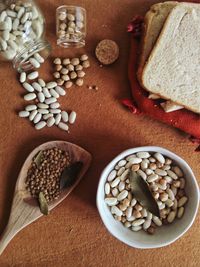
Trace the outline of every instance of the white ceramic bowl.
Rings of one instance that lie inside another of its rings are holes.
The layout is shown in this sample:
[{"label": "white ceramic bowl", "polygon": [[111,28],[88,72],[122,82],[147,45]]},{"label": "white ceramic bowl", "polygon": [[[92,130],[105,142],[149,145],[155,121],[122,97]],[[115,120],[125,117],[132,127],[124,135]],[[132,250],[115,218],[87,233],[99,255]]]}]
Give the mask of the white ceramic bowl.
[{"label": "white ceramic bowl", "polygon": [[[154,146],[148,146],[144,147],[140,147],[127,150],[123,152],[111,161],[103,171],[101,175],[98,187],[97,194],[97,206],[102,220],[109,232],[115,237],[121,241],[132,247],[143,249],[152,248],[157,248],[165,246],[170,244],[182,236],[192,225],[195,219],[198,210],[199,202],[199,188],[197,182],[193,173],[191,169],[187,163],[181,158],[175,154],[163,148]],[[131,154],[135,153],[140,151],[159,152],[167,157],[171,158],[177,165],[181,167],[185,175],[186,181],[186,186],[185,190],[189,200],[186,206],[184,215],[181,219],[177,219],[171,224],[157,227],[155,235],[149,235],[143,231],[134,232],[129,229],[125,228],[122,224],[114,219],[107,205],[104,201],[105,194],[104,191],[104,186],[108,175],[114,167],[118,161]]]}]

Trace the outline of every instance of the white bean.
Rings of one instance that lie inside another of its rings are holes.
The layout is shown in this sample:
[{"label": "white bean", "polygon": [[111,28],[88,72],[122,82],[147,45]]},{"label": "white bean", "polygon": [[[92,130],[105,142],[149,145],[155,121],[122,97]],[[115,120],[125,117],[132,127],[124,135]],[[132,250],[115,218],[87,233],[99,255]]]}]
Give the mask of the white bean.
[{"label": "white bean", "polygon": [[137,155],[133,154],[126,157],[126,159],[127,161],[132,160],[130,159],[137,157],[135,156]]},{"label": "white bean", "polygon": [[132,224],[132,226],[135,226],[133,227],[141,225],[146,221],[143,219],[139,219],[135,220]]},{"label": "white bean", "polygon": [[155,172],[157,174],[160,176],[166,176],[167,174],[167,172],[161,169],[156,169]]},{"label": "white bean", "polygon": [[75,122],[76,118],[76,116],[77,116],[75,111],[72,111],[69,116],[69,123],[72,124]]},{"label": "white bean", "polygon": [[157,152],[157,153],[154,154],[154,158],[158,161],[163,164],[165,163],[165,159],[162,154]]},{"label": "white bean", "polygon": [[51,90],[50,88],[50,93],[52,97],[59,98],[60,95],[52,88]]},{"label": "white bean", "polygon": [[23,84],[24,89],[25,89],[29,92],[34,92],[34,89],[29,83],[25,82]]},{"label": "white bean", "polygon": [[49,110],[48,109],[44,109],[40,108],[42,109],[38,109],[38,112],[44,115],[49,113]]},{"label": "white bean", "polygon": [[145,159],[150,157],[150,156],[149,152],[140,152],[136,153],[136,156],[139,158]]},{"label": "white bean", "polygon": [[41,87],[45,87],[46,84],[44,80],[40,78],[38,79],[38,83],[39,83]]},{"label": "white bean", "polygon": [[37,61],[38,62],[41,64],[44,63],[44,59],[39,53],[35,53],[34,56],[34,57]]},{"label": "white bean", "polygon": [[40,68],[40,63],[34,58],[30,58],[29,61],[33,66],[34,67],[36,68]]},{"label": "white bean", "polygon": [[9,30],[4,30],[2,33],[2,38],[6,41],[10,40],[9,39],[10,34]]},{"label": "white bean", "polygon": [[32,122],[37,114],[37,110],[32,110],[30,114],[29,118],[30,122],[31,120]]},{"label": "white bean", "polygon": [[144,207],[141,211],[142,218],[143,217],[147,217],[148,214],[146,209]]},{"label": "white bean", "polygon": [[21,19],[21,18],[25,11],[25,8],[24,7],[20,7],[19,12],[18,10],[17,18],[20,19]]},{"label": "white bean", "polygon": [[112,170],[109,174],[107,178],[107,179],[109,182],[113,181],[117,174],[116,170]]},{"label": "white bean", "polygon": [[120,177],[119,177],[121,181],[125,181],[129,172],[129,169],[126,169],[121,175]]},{"label": "white bean", "polygon": [[39,103],[37,104],[38,108],[43,109],[48,109],[49,107],[50,106],[44,103]]},{"label": "white bean", "polygon": [[26,111],[32,111],[37,109],[37,106],[35,105],[27,105],[25,108]]},{"label": "white bean", "polygon": [[52,117],[53,117],[53,114],[48,113],[48,114],[43,115],[43,119],[46,120],[47,120]]},{"label": "white bean", "polygon": [[51,94],[50,94],[48,89],[45,87],[42,89],[42,91],[46,98],[51,98]]},{"label": "white bean", "polygon": [[146,220],[143,225],[143,229],[146,230],[151,226],[151,220]]},{"label": "white bean", "polygon": [[173,170],[178,177],[183,177],[183,172],[178,166],[174,166],[176,167],[173,167]]},{"label": "white bean", "polygon": [[130,218],[132,215],[133,208],[132,207],[128,207],[126,210],[125,214],[127,218]]},{"label": "white bean", "polygon": [[56,87],[57,85],[57,83],[53,81],[48,83],[47,82],[46,87],[49,89],[51,89]]},{"label": "white bean", "polygon": [[123,190],[122,193],[121,191],[117,197],[118,201],[122,201],[124,199],[128,196],[128,191],[127,190]]},{"label": "white bean", "polygon": [[152,174],[153,174],[153,170],[149,169],[146,169],[145,172],[148,176]]},{"label": "white bean", "polygon": [[49,105],[50,104],[54,103],[58,100],[57,99],[53,97],[49,97],[51,98],[45,99],[45,103]]},{"label": "white bean", "polygon": [[125,170],[125,167],[121,167],[121,168],[117,165],[119,168],[118,172],[117,173],[118,176],[121,176]]},{"label": "white bean", "polygon": [[35,129],[39,130],[45,127],[46,126],[46,122],[45,121],[41,121],[39,122],[35,125]]},{"label": "white bean", "polygon": [[26,117],[29,117],[30,113],[29,111],[21,111],[18,113],[19,117],[24,117],[22,118]]},{"label": "white bean", "polygon": [[185,204],[188,200],[189,199],[185,196],[181,197],[178,201],[178,207],[182,207],[184,204],[185,206]]},{"label": "white bean", "polygon": [[155,181],[160,177],[156,174],[153,174],[151,175],[147,178],[148,183],[149,182],[150,183]]},{"label": "white bean", "polygon": [[68,125],[62,122],[61,121],[58,125],[59,128],[65,131],[68,131],[69,129]]},{"label": "white bean", "polygon": [[0,22],[3,22],[7,16],[7,12],[5,10],[1,12],[0,17]]},{"label": "white bean", "polygon": [[50,109],[49,111],[50,113],[55,114],[61,113],[61,110],[59,109]]},{"label": "white bean", "polygon": [[24,14],[21,19],[21,23],[23,24],[28,20],[29,16],[29,14],[28,13],[24,13]]},{"label": "white bean", "polygon": [[178,178],[178,177],[173,171],[169,170],[167,170],[168,177],[169,175],[172,179],[177,180]]},{"label": "white bean", "polygon": [[18,29],[19,23],[20,23],[18,18],[15,18],[15,21],[14,19],[12,27],[13,31],[14,31]]},{"label": "white bean", "polygon": [[37,113],[35,117],[34,118],[33,122],[36,124],[41,120],[42,116],[42,114],[41,113]]},{"label": "white bean", "polygon": [[62,111],[61,113],[62,119],[64,122],[68,122],[69,117],[67,112],[66,111]]},{"label": "white bean", "polygon": [[120,179],[117,177],[116,179],[112,181],[111,186],[113,188],[117,186],[120,182]]},{"label": "white bean", "polygon": [[169,196],[169,197],[173,202],[175,197],[173,192],[169,187],[166,191]]},{"label": "white bean", "polygon": [[14,18],[18,17],[17,16],[17,13],[15,11],[11,10],[8,10],[6,11],[8,16]]},{"label": "white bean", "polygon": [[57,102],[50,104],[50,108],[52,109],[56,109],[60,107],[60,104]]},{"label": "white bean", "polygon": [[40,102],[43,103],[45,101],[45,97],[43,93],[41,92],[40,91],[37,95]]},{"label": "white bean", "polygon": [[67,93],[66,92],[62,87],[58,86],[57,87],[56,85],[55,90],[59,95],[63,96]]},{"label": "white bean", "polygon": [[36,94],[34,93],[28,93],[30,94],[26,94],[24,97],[24,100],[28,101],[33,100],[36,98]]},{"label": "white bean", "polygon": [[165,202],[165,203],[168,207],[172,207],[174,203],[171,199],[167,199]]},{"label": "white bean", "polygon": [[138,176],[139,174],[145,181],[147,178],[147,176],[145,172],[140,169],[137,171]]},{"label": "white bean", "polygon": [[110,198],[105,198],[105,203],[109,206],[114,206],[118,203],[117,198],[112,197]]},{"label": "white bean", "polygon": [[49,117],[51,118],[48,118],[47,122],[47,126],[50,127],[51,127],[55,124],[55,120],[54,117]]},{"label": "white bean", "polygon": [[121,167],[125,166],[127,162],[125,161],[127,160],[121,160],[118,162],[118,166]]},{"label": "white bean", "polygon": [[154,223],[158,226],[161,226],[162,225],[162,221],[156,216],[152,216],[154,217],[152,218]]},{"label": "white bean", "polygon": [[26,73],[24,72],[23,71],[20,75],[20,79],[19,79],[21,83],[24,83],[26,80]]},{"label": "white bean", "polygon": [[130,229],[132,229],[132,231],[136,232],[141,230],[143,228],[140,226],[134,226]]},{"label": "white bean", "polygon": [[171,211],[168,215],[167,217],[167,221],[170,223],[172,223],[174,220],[176,216],[176,212],[175,211]]},{"label": "white bean", "polygon": [[120,192],[124,190],[125,187],[125,183],[122,181],[121,181],[118,186]]},{"label": "white bean", "polygon": [[7,26],[6,30],[7,28],[10,32],[12,29],[12,21],[11,17],[6,17],[5,21],[7,25],[6,28]]},{"label": "white bean", "polygon": [[42,92],[42,88],[40,84],[38,82],[34,82],[33,81],[32,86],[36,91],[41,92]]},{"label": "white bean", "polygon": [[58,125],[60,123],[61,119],[61,114],[60,113],[56,115],[55,118],[55,125]]},{"label": "white bean", "polygon": [[136,218],[134,216],[130,216],[132,217],[127,218],[128,223],[129,222],[133,222]]},{"label": "white bean", "polygon": [[39,74],[37,71],[33,71],[35,72],[31,72],[31,73],[27,75],[27,77],[29,80],[33,80],[37,78]]},{"label": "white bean", "polygon": [[128,160],[128,161],[132,163],[133,164],[137,164],[142,162],[142,159],[140,158],[134,157]]},{"label": "white bean", "polygon": [[110,192],[110,185],[111,184],[107,183],[105,185],[105,193],[107,196]]},{"label": "white bean", "polygon": [[111,213],[117,215],[118,216],[122,216],[123,212],[116,206],[112,206],[111,209]]},{"label": "white bean", "polygon": [[137,201],[134,197],[131,201],[131,207],[134,207],[136,205]]},{"label": "white bean", "polygon": [[181,218],[183,216],[184,212],[184,207],[180,207],[178,210],[177,214],[177,218]]}]

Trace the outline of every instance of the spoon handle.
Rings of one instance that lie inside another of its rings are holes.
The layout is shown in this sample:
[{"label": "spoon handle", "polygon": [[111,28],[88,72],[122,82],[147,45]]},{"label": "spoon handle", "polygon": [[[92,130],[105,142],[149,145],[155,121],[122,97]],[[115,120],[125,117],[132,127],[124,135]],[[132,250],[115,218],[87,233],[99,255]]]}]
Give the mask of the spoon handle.
[{"label": "spoon handle", "polygon": [[20,196],[19,192],[15,192],[11,210],[9,221],[7,226],[1,236],[0,243],[0,256],[4,250],[13,237],[21,230],[26,226],[41,216],[41,214],[38,208],[33,206],[33,207],[24,202],[22,196]]}]

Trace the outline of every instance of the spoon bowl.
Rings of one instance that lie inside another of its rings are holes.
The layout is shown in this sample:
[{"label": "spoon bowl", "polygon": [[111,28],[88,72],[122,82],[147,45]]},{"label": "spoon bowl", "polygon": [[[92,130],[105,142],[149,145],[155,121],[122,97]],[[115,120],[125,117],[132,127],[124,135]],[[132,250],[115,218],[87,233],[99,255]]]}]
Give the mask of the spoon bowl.
[{"label": "spoon bowl", "polygon": [[9,220],[6,228],[1,237],[0,244],[0,256],[10,241],[18,232],[31,223],[42,216],[38,202],[26,189],[25,181],[27,176],[28,169],[30,168],[33,158],[37,155],[39,151],[54,148],[58,148],[68,152],[72,163],[79,161],[83,162],[83,166],[79,173],[77,178],[73,184],[69,187],[63,189],[60,194],[59,198],[49,203],[49,211],[56,207],[60,203],[64,200],[77,185],[80,181],[88,169],[90,165],[92,159],[91,154],[82,148],[74,144],[64,141],[52,141],[43,144],[35,148],[29,155],[25,161],[22,167],[20,172],[16,183],[13,201]]}]

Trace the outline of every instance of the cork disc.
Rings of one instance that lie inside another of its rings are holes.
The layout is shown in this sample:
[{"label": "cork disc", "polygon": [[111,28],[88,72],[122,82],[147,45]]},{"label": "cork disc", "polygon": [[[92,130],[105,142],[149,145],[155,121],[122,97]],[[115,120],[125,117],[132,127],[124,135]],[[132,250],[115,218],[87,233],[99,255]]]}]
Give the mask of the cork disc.
[{"label": "cork disc", "polygon": [[101,41],[100,41],[97,46],[95,52],[97,58],[100,62],[101,63],[105,65],[108,65],[113,63],[118,59],[119,55],[119,49],[118,45],[114,41],[106,39]]}]

